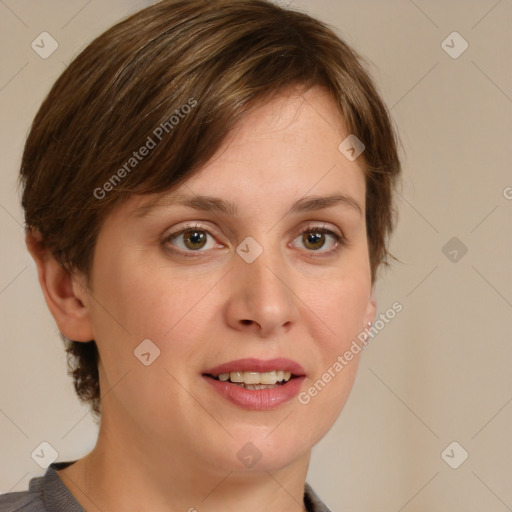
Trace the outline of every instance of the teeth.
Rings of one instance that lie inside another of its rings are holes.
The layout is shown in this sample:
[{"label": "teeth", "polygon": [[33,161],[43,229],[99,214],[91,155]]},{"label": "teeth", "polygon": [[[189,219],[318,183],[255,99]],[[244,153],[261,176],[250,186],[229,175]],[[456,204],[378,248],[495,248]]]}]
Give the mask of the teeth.
[{"label": "teeth", "polygon": [[256,372],[244,372],[243,377],[243,382],[246,384],[260,384],[260,374]]},{"label": "teeth", "polygon": [[280,371],[273,371],[261,373],[248,371],[246,372],[235,372],[219,374],[218,379],[225,382],[229,380],[233,383],[241,383],[249,385],[257,385],[261,384],[266,385],[273,385],[279,382],[291,380],[291,372],[279,370]]},{"label": "teeth", "polygon": [[255,382],[255,384],[266,384],[270,385],[274,384],[280,380],[277,378],[277,371],[270,371],[272,372],[268,372],[259,374],[255,373],[254,375],[256,375],[259,380],[258,382]]},{"label": "teeth", "polygon": [[230,374],[230,378],[231,382],[238,383],[242,383],[244,380],[244,372],[231,372]]}]

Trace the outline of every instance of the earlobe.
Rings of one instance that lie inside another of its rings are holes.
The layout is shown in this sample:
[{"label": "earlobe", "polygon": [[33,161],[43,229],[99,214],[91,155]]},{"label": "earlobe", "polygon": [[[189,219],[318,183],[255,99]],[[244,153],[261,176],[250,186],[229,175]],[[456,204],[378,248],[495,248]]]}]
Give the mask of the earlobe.
[{"label": "earlobe", "polygon": [[89,302],[86,290],[77,277],[66,269],[57,261],[46,247],[39,232],[35,230],[27,230],[25,240],[28,249],[37,266],[38,278],[46,303],[56,322],[60,332],[67,338],[74,341],[82,341],[86,342],[94,339],[90,317]]},{"label": "earlobe", "polygon": [[371,293],[367,307],[365,317],[365,323],[363,327],[363,329],[367,328],[369,325],[373,324],[376,314],[376,309],[377,309],[375,293],[374,289],[372,287]]}]

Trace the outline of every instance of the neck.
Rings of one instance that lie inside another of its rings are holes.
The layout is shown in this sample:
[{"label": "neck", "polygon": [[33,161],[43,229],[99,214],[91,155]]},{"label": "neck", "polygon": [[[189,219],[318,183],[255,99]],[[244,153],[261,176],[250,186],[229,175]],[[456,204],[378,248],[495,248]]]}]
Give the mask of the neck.
[{"label": "neck", "polygon": [[69,467],[59,471],[59,476],[85,510],[89,512],[132,511],[199,512],[230,511],[259,512],[304,511],[303,497],[310,452],[299,457],[284,467],[246,470],[222,468],[198,458],[187,447],[178,442],[167,448],[152,444],[143,432],[127,432],[120,424],[112,425],[104,411],[97,443],[92,452]]}]

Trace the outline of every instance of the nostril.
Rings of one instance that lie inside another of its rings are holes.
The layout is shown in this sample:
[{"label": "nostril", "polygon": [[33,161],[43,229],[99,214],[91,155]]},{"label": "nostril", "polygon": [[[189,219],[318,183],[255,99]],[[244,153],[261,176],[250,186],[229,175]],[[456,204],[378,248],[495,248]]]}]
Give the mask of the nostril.
[{"label": "nostril", "polygon": [[253,322],[251,320],[245,319],[240,321],[242,322],[240,323],[243,323],[245,325],[249,325]]}]

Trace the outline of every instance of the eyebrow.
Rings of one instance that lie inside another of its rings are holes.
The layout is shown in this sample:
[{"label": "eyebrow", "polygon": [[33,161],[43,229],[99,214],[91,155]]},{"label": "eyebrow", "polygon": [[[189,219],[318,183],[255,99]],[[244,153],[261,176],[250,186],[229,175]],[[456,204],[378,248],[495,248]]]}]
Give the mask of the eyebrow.
[{"label": "eyebrow", "polygon": [[[192,196],[178,195],[169,195],[171,196],[160,197],[146,203],[137,208],[134,213],[135,217],[140,218],[144,217],[156,208],[160,207],[177,205],[187,207],[201,211],[208,211],[236,216],[238,209],[235,204],[213,196],[197,195]],[[350,196],[345,194],[336,194],[327,196],[305,196],[293,203],[286,215],[329,208],[340,205],[347,206],[357,211],[361,217],[363,214],[362,208],[356,200]]]}]

